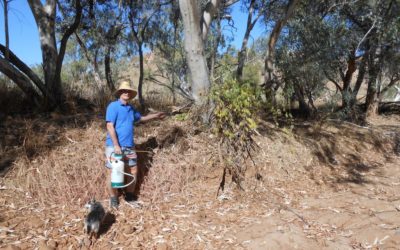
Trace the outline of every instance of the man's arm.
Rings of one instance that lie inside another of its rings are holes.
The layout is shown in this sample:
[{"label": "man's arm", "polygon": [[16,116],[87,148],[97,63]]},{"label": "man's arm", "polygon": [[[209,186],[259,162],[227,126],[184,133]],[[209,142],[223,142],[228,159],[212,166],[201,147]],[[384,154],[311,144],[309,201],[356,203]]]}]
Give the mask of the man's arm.
[{"label": "man's arm", "polygon": [[115,125],[111,122],[107,122],[106,127],[114,146],[114,153],[117,154],[122,154],[121,148],[118,142],[118,141],[116,133],[114,126]]},{"label": "man's arm", "polygon": [[145,116],[141,116],[141,117],[139,121],[140,122],[145,122],[155,119],[162,119],[166,116],[164,112],[156,112],[158,113],[149,114]]}]

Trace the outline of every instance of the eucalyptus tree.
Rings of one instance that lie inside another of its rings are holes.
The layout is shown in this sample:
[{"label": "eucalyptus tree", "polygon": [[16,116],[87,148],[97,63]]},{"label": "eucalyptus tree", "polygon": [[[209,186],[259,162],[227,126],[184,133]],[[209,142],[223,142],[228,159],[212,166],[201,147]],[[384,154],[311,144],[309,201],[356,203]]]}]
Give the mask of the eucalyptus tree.
[{"label": "eucalyptus tree", "polygon": [[[275,48],[280,35],[283,28],[287,23],[294,13],[296,7],[300,1],[298,0],[290,0],[286,1],[283,1],[284,3],[277,2],[278,5],[282,5],[282,7],[278,9],[277,16],[275,16],[274,24],[271,32],[268,39],[268,45],[265,56],[264,61],[264,85],[268,95],[271,96],[273,103],[275,99],[274,96],[275,92],[279,86],[277,79],[276,72],[274,64],[275,58]],[[267,26],[271,20],[268,16],[265,16],[265,19]]]},{"label": "eucalyptus tree", "polygon": [[247,52],[246,54],[248,43],[248,42],[252,30],[259,19],[264,13],[267,9],[267,5],[266,1],[251,0],[247,0],[243,2],[243,5],[248,14],[247,20],[246,29],[243,40],[242,41],[242,45],[240,51],[238,55],[238,65],[236,73],[236,77],[240,80],[243,74],[243,68],[245,63]]},{"label": "eucalyptus tree", "polygon": [[144,70],[144,46],[149,44],[153,37],[153,27],[158,26],[158,19],[164,6],[168,6],[171,2],[170,0],[158,1],[130,0],[125,0],[123,1],[119,1],[120,5],[127,13],[126,17],[128,21],[130,28],[129,36],[133,42],[135,48],[139,55],[139,71],[138,94],[139,101],[142,109],[146,108],[143,96]]},{"label": "eucalyptus tree", "polygon": [[[91,72],[98,87],[101,88],[106,81],[109,91],[114,92],[115,90],[115,86],[111,66],[112,58],[116,61],[118,60],[119,56],[125,49],[121,48],[126,40],[125,37],[125,32],[129,24],[123,20],[123,12],[119,7],[118,2],[114,1],[91,1],[87,12],[78,31],[75,32],[75,37],[83,53],[82,54],[89,63]],[[104,66],[104,70],[101,70],[100,66]]]},{"label": "eucalyptus tree", "polygon": [[[342,109],[347,118],[354,118],[354,109],[357,102],[357,95],[363,83],[367,82],[368,88],[366,103],[368,115],[376,113],[381,89],[384,91],[399,81],[398,70],[399,66],[395,62],[399,54],[399,18],[393,13],[398,13],[398,1],[381,1],[373,3],[360,2],[332,1],[310,2],[305,1],[301,3],[296,13],[288,24],[286,34],[281,38],[281,43],[278,47],[278,66],[285,83],[285,89],[290,90],[294,93],[302,106],[307,109],[304,97],[308,97],[310,103],[312,103],[312,98],[324,88],[328,80],[334,84],[341,95],[342,101]],[[387,79],[384,89],[382,79]]]},{"label": "eucalyptus tree", "polygon": [[[337,13],[331,12],[329,4],[307,1],[301,3],[297,9],[296,13],[286,27],[287,33],[281,37],[277,47],[277,53],[276,64],[283,83],[285,83],[284,90],[287,98],[292,99],[293,95],[299,102],[300,109],[304,114],[308,114],[314,109],[313,104],[313,97],[320,93],[325,87],[327,79],[331,80],[342,94],[344,104],[345,103],[344,92],[349,90],[350,85],[348,80],[343,80],[350,75],[348,70],[346,77],[344,71],[347,58],[351,58],[350,48],[349,44],[354,44],[356,40],[351,36],[351,32],[346,27],[345,20]],[[341,76],[344,83],[342,84],[339,76]]]},{"label": "eucalyptus tree", "polygon": [[186,77],[188,69],[184,52],[184,46],[182,38],[183,34],[183,28],[180,13],[179,6],[177,2],[174,1],[163,9],[163,15],[160,15],[157,19],[158,25],[153,27],[153,31],[154,38],[150,42],[150,48],[156,54],[155,61],[156,69],[148,75],[146,80],[149,80],[170,90],[172,94],[173,103],[175,104],[177,100],[177,94],[188,100],[192,101],[189,85]]},{"label": "eucalyptus tree", "polygon": [[[237,2],[238,1],[222,0],[201,1],[187,0],[189,1],[180,0],[179,4],[184,30],[184,40],[186,56],[191,82],[191,87],[192,97],[196,106],[200,107],[207,103],[207,100],[211,84],[205,52],[205,42],[211,26],[212,21],[219,16],[221,10]],[[207,117],[203,117],[203,121],[209,120]]]},{"label": "eucalyptus tree", "polygon": [[[400,29],[400,19],[398,13],[400,13],[400,1],[394,0],[384,0],[380,1],[356,2],[351,5],[345,5],[342,10],[344,14],[354,29],[360,33],[361,38],[355,50],[363,52],[367,62],[368,67],[367,71],[368,75],[368,89],[365,103],[366,107],[366,116],[369,117],[378,114],[378,106],[382,87],[382,80],[385,76],[385,72],[391,72],[386,70],[385,66],[392,64],[393,55],[399,55],[400,45],[399,41]],[[394,84],[398,81],[392,81],[397,78],[393,78],[390,84]]]},{"label": "eucalyptus tree", "polygon": [[179,0],[179,4],[184,28],[184,40],[186,55],[189,71],[192,87],[192,96],[196,106],[201,106],[205,104],[209,92],[210,84],[209,74],[205,56],[204,53],[204,45],[202,37],[202,33],[200,25],[201,15],[197,1],[193,0]]},{"label": "eucalyptus tree", "polygon": [[73,7],[66,6],[73,10],[73,14],[71,18],[62,20],[59,27],[62,32],[61,40],[59,42],[59,49],[57,49],[56,28],[56,0],[47,0],[45,4],[38,0],[30,0],[28,1],[38,27],[42,53],[42,59],[44,74],[44,81],[48,90],[59,100],[63,100],[63,96],[60,76],[67,43],[69,38],[78,27],[82,16],[82,6],[80,0],[75,0]]},{"label": "eucalyptus tree", "polygon": [[204,41],[205,39],[206,41],[208,33],[211,27],[212,22],[215,18],[219,16],[218,14],[223,10],[234,4],[240,0],[202,0],[198,2],[198,7],[200,8],[200,12],[201,18],[200,16],[201,35]]},{"label": "eucalyptus tree", "polygon": [[[209,72],[210,81],[215,84],[217,79],[219,79],[223,76],[215,69],[222,66],[221,61],[222,52],[227,48],[233,40],[237,29],[235,26],[235,23],[232,17],[232,8],[230,8],[230,5],[225,2],[223,5],[219,5],[219,10],[215,14],[213,21],[210,25],[209,30],[206,37],[204,41],[205,47],[205,54]],[[237,63],[232,65],[232,68],[236,68]],[[207,10],[200,9],[204,12]],[[204,20],[204,14],[203,17]]]},{"label": "eucalyptus tree", "polygon": [[[39,0],[29,0],[28,2],[37,25],[40,40],[42,55],[42,61],[44,76],[44,81],[36,74],[21,60],[9,49],[9,59],[0,58],[0,71],[14,81],[26,94],[39,102],[45,100],[50,108],[63,104],[64,96],[62,89],[61,78],[61,71],[67,43],[70,37],[79,25],[81,19],[83,7],[80,0],[71,1],[58,1],[67,7],[70,13],[66,19],[62,19],[57,13],[56,4],[56,0],[48,0],[44,3]],[[0,51],[4,56],[6,52],[6,47],[0,44]],[[58,28],[61,39],[57,41],[56,33]]]}]

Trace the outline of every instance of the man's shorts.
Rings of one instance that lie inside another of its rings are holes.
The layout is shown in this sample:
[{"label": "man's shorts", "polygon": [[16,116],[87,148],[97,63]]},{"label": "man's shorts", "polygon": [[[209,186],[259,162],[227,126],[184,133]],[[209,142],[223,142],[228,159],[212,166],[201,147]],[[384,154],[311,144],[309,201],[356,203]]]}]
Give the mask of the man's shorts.
[{"label": "man's shorts", "polygon": [[[135,149],[131,147],[121,147],[121,150],[123,155],[123,159],[125,163],[125,166],[134,167],[137,165],[137,155]],[[113,152],[114,154],[114,147],[112,146],[106,146],[105,152],[106,158],[106,167],[110,169],[111,169],[110,158],[112,154]]]}]

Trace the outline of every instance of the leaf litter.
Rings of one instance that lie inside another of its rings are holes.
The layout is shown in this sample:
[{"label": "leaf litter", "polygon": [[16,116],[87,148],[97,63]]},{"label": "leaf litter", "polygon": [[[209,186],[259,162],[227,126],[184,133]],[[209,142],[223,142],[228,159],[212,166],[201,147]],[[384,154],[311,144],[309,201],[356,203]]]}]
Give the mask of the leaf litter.
[{"label": "leaf litter", "polygon": [[[219,158],[215,151],[216,139],[210,137],[208,131],[198,131],[184,122],[172,120],[154,124],[137,128],[137,143],[146,146],[144,156],[150,158],[145,170],[140,191],[140,207],[132,206],[122,201],[118,211],[109,209],[104,184],[107,173],[104,168],[103,145],[105,132],[99,120],[95,119],[80,128],[61,128],[56,147],[37,146],[46,153],[16,159],[10,172],[0,180],[0,247],[14,246],[21,249],[42,247],[75,249],[79,248],[108,249],[262,249],[266,244],[272,248],[285,248],[330,249],[351,247],[355,249],[387,248],[400,245],[400,237],[396,230],[400,226],[399,216],[384,222],[371,211],[386,211],[390,205],[397,214],[400,207],[400,200],[393,200],[398,191],[395,184],[400,183],[399,158],[388,153],[391,149],[391,140],[380,129],[379,124],[371,131],[345,124],[341,127],[319,134],[318,128],[307,128],[312,137],[296,129],[291,133],[281,133],[277,131],[270,137],[259,135],[256,140],[262,151],[253,158],[263,179],[258,181],[253,178],[256,170],[249,165],[244,191],[239,191],[231,181],[219,196],[215,197],[221,174]],[[111,217],[98,240],[91,245],[83,233],[84,203],[93,195],[105,205]],[[31,143],[39,143],[26,137],[25,148]],[[335,155],[336,165],[330,163],[331,152]],[[356,141],[361,132],[364,138],[363,142]],[[341,125],[327,123],[326,127],[337,127]],[[151,138],[156,138],[158,145],[152,145]],[[174,136],[174,141],[164,140]],[[312,136],[320,136],[318,141]]]}]

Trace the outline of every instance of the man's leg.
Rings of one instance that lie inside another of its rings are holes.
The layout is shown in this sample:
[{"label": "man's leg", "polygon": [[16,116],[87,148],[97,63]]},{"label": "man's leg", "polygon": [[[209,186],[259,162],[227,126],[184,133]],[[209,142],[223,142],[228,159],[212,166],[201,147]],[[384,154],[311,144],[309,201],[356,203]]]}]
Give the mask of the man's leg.
[{"label": "man's leg", "polygon": [[116,208],[118,208],[119,202],[118,198],[119,196],[119,190],[116,188],[112,188],[111,185],[111,169],[108,170],[107,184],[106,184],[108,187],[108,192],[110,196],[110,206]]},{"label": "man's leg", "polygon": [[106,167],[108,168],[107,184],[106,182],[108,193],[110,196],[110,207],[114,208],[118,208],[119,204],[119,198],[118,200],[119,194],[119,190],[111,187],[111,163],[109,162],[110,160],[111,155],[114,151],[114,148],[112,147],[106,147],[105,154],[107,159],[106,163]]},{"label": "man's leg", "polygon": [[137,179],[137,166],[127,166],[125,169],[126,172],[134,176],[135,177],[127,176],[126,177],[126,182],[127,184],[132,182],[133,177],[135,181],[130,185],[125,188],[125,197],[126,201],[135,201],[137,198],[134,192],[135,192],[135,188]]},{"label": "man's leg", "polygon": [[137,155],[134,148],[126,148],[122,150],[124,150],[124,154],[126,158],[127,163],[125,168],[125,172],[130,174],[134,177],[129,176],[125,176],[125,181],[126,184],[131,183],[130,185],[125,188],[125,200],[129,202],[133,202],[137,200],[135,193],[136,182],[137,178]]}]

